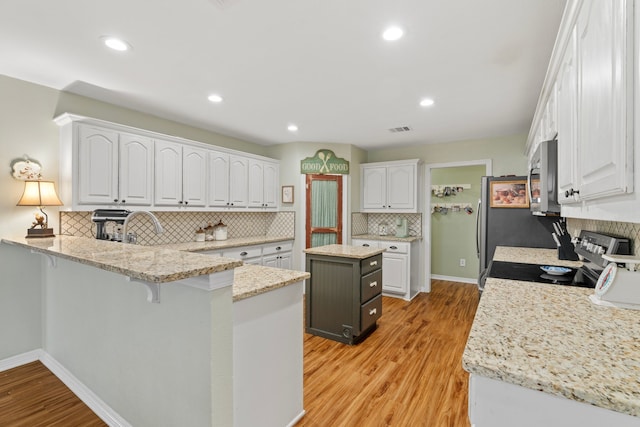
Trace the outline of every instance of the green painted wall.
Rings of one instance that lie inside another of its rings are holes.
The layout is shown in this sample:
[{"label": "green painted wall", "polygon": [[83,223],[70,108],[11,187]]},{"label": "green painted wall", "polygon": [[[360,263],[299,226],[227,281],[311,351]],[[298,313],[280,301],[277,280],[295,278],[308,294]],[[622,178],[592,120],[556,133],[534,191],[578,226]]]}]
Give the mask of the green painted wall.
[{"label": "green painted wall", "polygon": [[[471,188],[453,196],[445,197],[431,197],[431,204],[470,204],[475,211],[470,215],[463,211],[455,212],[450,211],[446,214],[436,213],[431,214],[431,274],[472,279],[477,277],[479,265],[476,252],[476,208],[477,202],[480,197],[480,179],[485,173],[485,165],[479,166],[469,166],[442,168],[436,168],[431,170],[432,185],[457,184],[470,184]],[[461,258],[466,260],[466,266],[462,267],[458,264]]]},{"label": "green painted wall", "polygon": [[471,161],[485,159],[491,159],[493,163],[493,175],[506,175],[510,174],[523,175],[527,174],[527,159],[525,155],[525,148],[527,133],[503,137],[453,142],[437,144],[427,144],[389,149],[368,151],[368,162],[386,161],[419,158],[426,164]]}]

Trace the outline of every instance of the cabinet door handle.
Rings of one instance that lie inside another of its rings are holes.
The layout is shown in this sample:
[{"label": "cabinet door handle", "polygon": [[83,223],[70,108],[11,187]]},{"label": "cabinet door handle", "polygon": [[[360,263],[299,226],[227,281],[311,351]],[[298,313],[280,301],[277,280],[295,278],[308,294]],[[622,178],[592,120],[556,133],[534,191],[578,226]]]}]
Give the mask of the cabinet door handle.
[{"label": "cabinet door handle", "polygon": [[390,246],[390,249],[395,250],[399,249],[398,248],[397,246]]},{"label": "cabinet door handle", "polygon": [[371,261],[370,264],[370,266],[376,266],[378,263],[376,259],[375,261]]},{"label": "cabinet door handle", "polygon": [[281,250],[281,247],[279,246],[275,248],[278,252],[279,251]]},{"label": "cabinet door handle", "polygon": [[377,281],[374,281],[372,282],[368,285],[372,288],[377,286],[378,285]]},{"label": "cabinet door handle", "polygon": [[366,243],[361,246],[365,247],[369,247],[370,245]]},{"label": "cabinet door handle", "polygon": [[246,256],[248,253],[244,251],[239,254],[242,256]]},{"label": "cabinet door handle", "polygon": [[370,315],[375,315],[377,312],[377,308],[374,308],[369,310],[369,315],[372,316]]},{"label": "cabinet door handle", "polygon": [[113,200],[115,204],[116,203],[118,202],[118,199],[115,199]]},{"label": "cabinet door handle", "polygon": [[185,205],[188,204],[188,201],[185,201],[184,203]]}]

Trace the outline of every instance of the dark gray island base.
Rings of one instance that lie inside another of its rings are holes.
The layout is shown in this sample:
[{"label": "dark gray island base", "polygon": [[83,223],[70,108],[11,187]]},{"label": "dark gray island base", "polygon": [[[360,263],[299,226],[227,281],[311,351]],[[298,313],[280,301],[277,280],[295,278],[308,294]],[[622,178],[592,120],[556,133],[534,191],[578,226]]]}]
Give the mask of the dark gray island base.
[{"label": "dark gray island base", "polygon": [[305,332],[351,345],[359,343],[376,329],[378,320],[382,313],[382,249],[359,247],[343,245],[330,245],[306,249],[306,271],[312,275],[305,283],[306,307]]}]

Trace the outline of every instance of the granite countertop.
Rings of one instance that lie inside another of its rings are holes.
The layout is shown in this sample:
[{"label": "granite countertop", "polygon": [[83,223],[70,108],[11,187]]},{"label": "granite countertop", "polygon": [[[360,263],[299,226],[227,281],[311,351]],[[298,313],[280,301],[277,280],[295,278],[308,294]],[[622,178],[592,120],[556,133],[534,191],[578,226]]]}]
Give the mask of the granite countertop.
[{"label": "granite countertop", "polygon": [[[639,311],[603,307],[592,304],[587,297],[594,291],[583,288],[488,278],[480,301],[463,356],[464,369],[473,374],[499,380],[634,416],[640,416],[640,315]],[[545,263],[561,265],[545,255],[546,249],[501,248],[495,252],[502,261]]]},{"label": "granite countertop", "polygon": [[293,236],[254,236],[252,237],[236,238],[224,240],[199,242],[188,242],[158,245],[158,247],[182,251],[194,252],[216,250],[246,246],[285,241],[294,240]]},{"label": "granite countertop", "polygon": [[105,241],[81,237],[60,235],[52,238],[29,239],[21,238],[3,238],[1,242],[24,247],[36,252],[59,257],[152,283],[164,283],[228,270],[242,265],[242,261],[234,259],[204,255],[169,249],[164,246],[160,247],[136,245]]},{"label": "granite countertop", "polygon": [[582,261],[559,260],[557,253],[558,253],[557,249],[550,249],[530,248],[497,246],[492,260],[500,261],[515,262],[533,264],[560,266],[575,268],[578,268],[582,266]]},{"label": "granite countertop", "polygon": [[372,248],[366,247],[334,244],[324,246],[305,249],[304,252],[309,254],[318,255],[322,255],[340,257],[362,259],[377,255],[385,251],[385,249]]},{"label": "granite countertop", "polygon": [[359,235],[351,235],[352,239],[374,240],[381,241],[385,241],[406,242],[410,243],[412,242],[422,240],[421,236],[397,237],[393,235],[387,235],[365,234],[361,234]]},{"label": "granite countertop", "polygon": [[247,264],[240,267],[235,268],[234,272],[233,293],[233,300],[234,302],[257,295],[295,283],[310,277],[310,273],[292,270],[288,270],[256,265]]}]

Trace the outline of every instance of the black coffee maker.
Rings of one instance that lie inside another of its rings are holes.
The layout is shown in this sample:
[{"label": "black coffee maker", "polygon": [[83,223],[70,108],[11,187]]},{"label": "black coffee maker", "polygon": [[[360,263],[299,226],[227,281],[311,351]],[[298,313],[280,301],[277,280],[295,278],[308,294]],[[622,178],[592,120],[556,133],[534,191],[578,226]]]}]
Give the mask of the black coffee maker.
[{"label": "black coffee maker", "polygon": [[91,221],[96,224],[96,231],[95,238],[101,240],[107,240],[122,241],[122,236],[117,233],[110,235],[105,231],[105,224],[110,221],[120,225],[124,224],[126,217],[132,212],[122,209],[98,209],[93,211],[91,218]]}]

